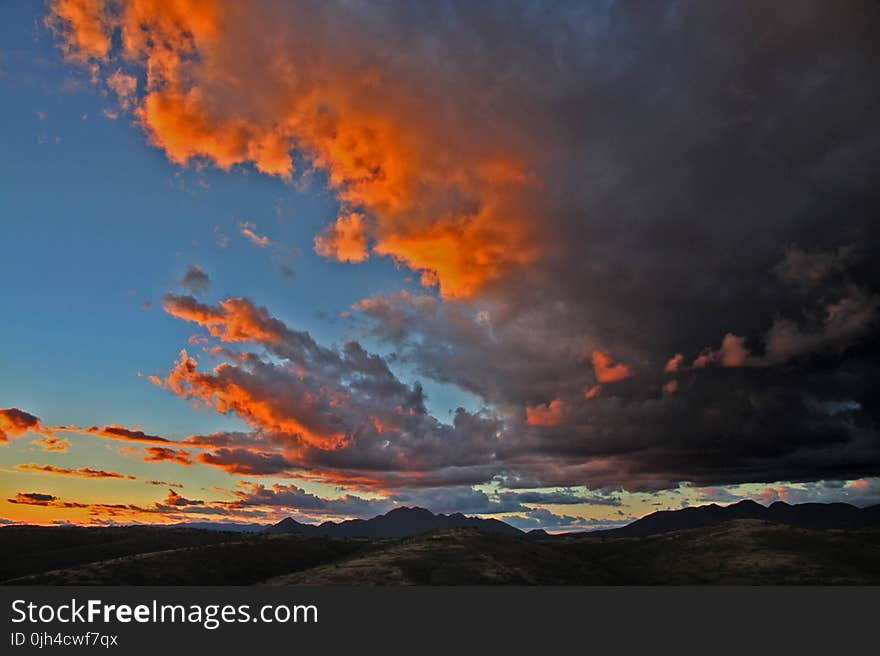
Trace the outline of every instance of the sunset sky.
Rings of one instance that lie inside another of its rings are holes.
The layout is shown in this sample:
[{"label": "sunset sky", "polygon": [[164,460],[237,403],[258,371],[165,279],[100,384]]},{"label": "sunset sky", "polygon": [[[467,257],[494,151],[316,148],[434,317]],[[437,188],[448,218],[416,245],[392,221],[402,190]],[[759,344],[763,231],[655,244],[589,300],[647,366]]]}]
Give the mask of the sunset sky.
[{"label": "sunset sky", "polygon": [[308,522],[372,516],[402,505],[496,517],[524,529],[585,530],[619,525],[658,509],[741,500],[880,504],[880,264],[875,256],[880,234],[880,3],[864,0],[837,2],[225,2],[216,0],[52,0],[0,5],[0,289],[0,523],[273,522],[287,516]]}]

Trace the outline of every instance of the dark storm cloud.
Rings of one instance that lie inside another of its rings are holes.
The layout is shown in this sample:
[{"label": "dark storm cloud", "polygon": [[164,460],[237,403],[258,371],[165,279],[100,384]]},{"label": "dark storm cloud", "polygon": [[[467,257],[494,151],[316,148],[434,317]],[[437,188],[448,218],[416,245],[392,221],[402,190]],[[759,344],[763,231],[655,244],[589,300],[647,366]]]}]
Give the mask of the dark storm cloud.
[{"label": "dark storm cloud", "polygon": [[[876,336],[880,266],[872,255],[877,246],[880,197],[874,174],[880,164],[880,89],[874,80],[880,64],[880,7],[875,3],[616,3],[602,16],[578,22],[552,39],[556,59],[534,58],[521,74],[521,100],[511,114],[554,119],[533,126],[547,146],[543,224],[552,253],[531,267],[496,282],[479,305],[402,293],[368,299],[357,306],[370,320],[375,335],[388,341],[426,376],[461,386],[514,415],[525,406],[560,410],[541,426],[518,426],[503,478],[509,485],[616,485],[648,489],[669,486],[682,479],[708,483],[856,477],[880,472],[879,407],[871,392],[880,380],[880,350]],[[634,377],[600,386],[588,355],[598,349],[631,368]],[[493,24],[491,35],[504,53],[517,27]],[[674,375],[662,370],[678,353],[684,366]],[[554,94],[534,93],[543,79]],[[545,77],[530,75],[545,66]]]}]

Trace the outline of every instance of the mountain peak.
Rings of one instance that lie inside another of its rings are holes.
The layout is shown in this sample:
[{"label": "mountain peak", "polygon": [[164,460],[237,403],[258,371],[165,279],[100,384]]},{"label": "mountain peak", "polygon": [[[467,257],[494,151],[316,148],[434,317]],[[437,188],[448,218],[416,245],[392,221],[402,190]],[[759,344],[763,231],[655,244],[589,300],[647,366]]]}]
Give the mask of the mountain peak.
[{"label": "mountain peak", "polygon": [[281,520],[273,526],[278,527],[289,527],[301,526],[305,525],[299,522],[290,517],[288,517]]},{"label": "mountain peak", "polygon": [[399,506],[387,512],[384,516],[393,516],[397,517],[408,516],[418,516],[422,517],[435,516],[432,512],[424,508],[418,507]]},{"label": "mountain peak", "polygon": [[737,507],[742,508],[747,507],[752,508],[759,507],[763,508],[764,506],[755,501],[751,499],[743,499],[731,505],[730,507]]}]

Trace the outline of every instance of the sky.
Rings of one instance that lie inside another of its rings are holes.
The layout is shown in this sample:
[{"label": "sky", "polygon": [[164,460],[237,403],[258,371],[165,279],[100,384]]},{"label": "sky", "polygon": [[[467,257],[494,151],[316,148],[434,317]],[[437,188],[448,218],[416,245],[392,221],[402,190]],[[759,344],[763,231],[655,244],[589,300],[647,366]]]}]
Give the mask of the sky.
[{"label": "sky", "polygon": [[52,0],[0,5],[0,273],[4,309],[0,329],[0,523],[126,523],[319,521],[372,516],[403,505],[498,518],[525,529],[588,530],[621,525],[655,510],[734,501],[880,503],[880,380],[878,222],[880,7],[876,2],[559,2],[291,3],[143,0]]}]

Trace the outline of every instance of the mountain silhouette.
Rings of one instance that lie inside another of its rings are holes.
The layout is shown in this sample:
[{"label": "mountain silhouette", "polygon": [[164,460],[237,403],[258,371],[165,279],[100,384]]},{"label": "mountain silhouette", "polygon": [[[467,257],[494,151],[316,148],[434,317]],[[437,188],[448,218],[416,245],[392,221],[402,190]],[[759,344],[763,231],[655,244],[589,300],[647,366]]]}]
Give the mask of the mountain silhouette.
[{"label": "mountain silhouette", "polygon": [[604,536],[625,537],[639,537],[682,530],[707,527],[738,519],[755,519],[802,528],[817,529],[857,529],[880,527],[880,505],[862,508],[843,503],[808,503],[793,505],[779,501],[766,507],[752,500],[744,500],[728,506],[708,505],[692,507],[674,511],[657,511],[621,528],[596,532]]},{"label": "mountain silhouette", "polygon": [[436,514],[423,508],[400,507],[368,520],[359,519],[343,521],[337,523],[328,521],[318,525],[302,523],[289,517],[264,530],[270,533],[299,533],[311,536],[342,537],[393,538],[407,537],[431,531],[455,528],[469,527],[488,532],[512,535],[522,535],[522,531],[499,520],[470,517],[457,513],[448,515]]}]

